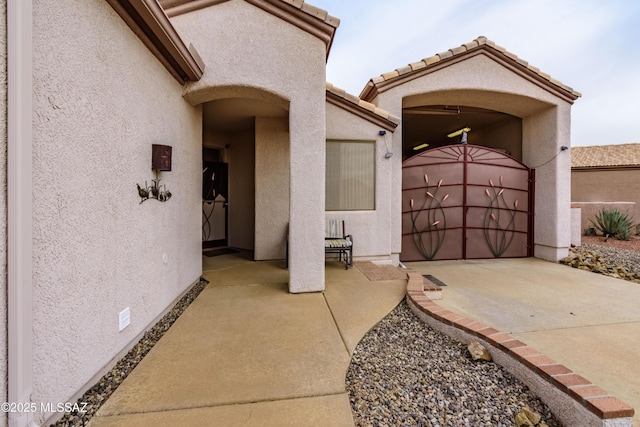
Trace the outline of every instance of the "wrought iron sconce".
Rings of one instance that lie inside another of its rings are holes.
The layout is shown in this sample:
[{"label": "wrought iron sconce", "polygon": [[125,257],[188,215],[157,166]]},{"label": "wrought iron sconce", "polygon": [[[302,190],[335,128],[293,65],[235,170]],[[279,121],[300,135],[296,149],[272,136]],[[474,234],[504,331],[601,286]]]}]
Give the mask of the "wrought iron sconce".
[{"label": "wrought iron sconce", "polygon": [[171,165],[172,147],[164,145],[152,144],[152,168],[155,173],[155,179],[152,179],[152,185],[148,185],[146,180],[144,188],[137,184],[138,194],[141,198],[140,204],[145,201],[151,199],[155,199],[161,202],[166,202],[171,198],[172,194],[166,187],[166,185],[160,185],[159,171],[171,171]]}]

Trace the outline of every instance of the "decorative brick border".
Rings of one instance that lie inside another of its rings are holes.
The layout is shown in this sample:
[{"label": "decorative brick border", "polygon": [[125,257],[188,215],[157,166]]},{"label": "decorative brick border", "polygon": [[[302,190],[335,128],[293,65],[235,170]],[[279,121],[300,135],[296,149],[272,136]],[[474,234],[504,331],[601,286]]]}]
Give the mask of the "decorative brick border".
[{"label": "decorative brick border", "polygon": [[634,409],[584,378],[523,342],[484,324],[465,317],[439,306],[428,295],[437,295],[435,288],[441,289],[417,272],[407,269],[408,278],[406,299],[413,312],[424,321],[434,328],[461,342],[466,342],[472,338],[478,340],[487,348],[495,362],[501,365],[528,386],[543,400],[566,427],[574,426],[579,427],[595,426],[602,427],[633,427]]}]

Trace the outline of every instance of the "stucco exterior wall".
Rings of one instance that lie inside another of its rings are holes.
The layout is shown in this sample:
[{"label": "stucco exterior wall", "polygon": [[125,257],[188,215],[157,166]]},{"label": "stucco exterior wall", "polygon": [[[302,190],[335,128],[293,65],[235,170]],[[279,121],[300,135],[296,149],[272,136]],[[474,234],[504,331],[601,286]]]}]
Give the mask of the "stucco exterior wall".
[{"label": "stucco exterior wall", "polygon": [[[560,153],[561,145],[570,145],[570,104],[537,85],[526,80],[485,55],[477,55],[422,77],[392,88],[378,95],[374,101],[380,107],[396,115],[401,115],[402,108],[423,105],[465,105],[499,111],[522,118],[522,161],[530,167],[539,166],[536,185],[535,246],[535,256],[545,259],[556,260],[566,256],[570,242],[570,186],[569,179],[570,167],[568,151]],[[401,159],[394,157],[393,184],[396,210],[393,229],[400,230],[400,217]],[[394,134],[394,150],[401,148],[402,130],[400,125]],[[400,234],[398,230],[392,242],[394,252],[400,252]],[[557,158],[545,164],[557,154]]]},{"label": "stucco exterior wall", "polygon": [[469,137],[469,143],[502,150],[506,150],[513,157],[521,161],[522,159],[522,124],[520,120],[509,118],[493,125],[487,128],[472,132]]},{"label": "stucco exterior wall", "polygon": [[[289,225],[290,241],[289,289],[292,293],[324,290],[324,270],[322,241],[324,236],[325,115],[325,84],[326,46],[320,39],[242,0],[232,0],[172,18],[172,22],[185,41],[195,45],[207,67],[201,80],[187,85],[184,97],[194,105],[220,98],[254,98],[273,103],[289,111],[290,179]],[[256,240],[261,240],[259,234],[263,231],[258,228]]]},{"label": "stucco exterior wall", "polygon": [[[7,226],[7,184],[6,180],[7,172],[7,53],[6,0],[0,0],[0,344],[0,398],[3,402],[7,401],[7,298]],[[7,414],[3,412],[0,416],[0,427],[7,426]]]},{"label": "stucco exterior wall", "polygon": [[334,219],[345,220],[346,232],[354,237],[354,258],[391,260],[391,252],[392,230],[390,226],[393,211],[391,194],[392,161],[394,157],[401,157],[400,151],[393,157],[389,159],[385,158],[388,143],[390,149],[392,142],[392,135],[390,131],[384,136],[379,135],[380,127],[328,102],[326,106],[327,116],[327,140],[354,141],[370,141],[375,142],[375,210],[363,211],[329,211],[325,213],[327,219]]},{"label": "stucco exterior wall", "polygon": [[281,119],[256,118],[256,150],[255,185],[256,191],[255,222],[256,234],[254,255],[256,260],[262,260],[285,259],[285,245],[289,214],[289,162],[289,146],[288,121]]},{"label": "stucco exterior wall", "polygon": [[[33,232],[34,301],[33,324],[33,402],[64,402],[80,389],[122,349],[201,275],[201,110],[188,104],[182,97],[182,88],[105,1],[34,0],[33,58],[34,117],[33,148],[34,157]],[[151,146],[154,142],[173,146],[172,172],[161,172],[160,178],[174,196],[164,204],[152,199],[141,204],[135,184],[152,183]],[[131,325],[118,333],[118,313],[126,307],[131,308]],[[38,414],[35,421],[42,421],[47,414]]]},{"label": "stucco exterior wall", "polygon": [[[590,220],[595,220],[595,214],[604,206],[609,207],[619,207],[622,212],[627,211],[634,219],[634,223],[640,223],[640,169],[623,168],[612,170],[573,170],[571,174],[572,202],[579,204],[582,210],[581,230],[590,225]],[[612,202],[631,202],[635,204],[617,205],[613,206]]]},{"label": "stucco exterior wall", "polygon": [[255,134],[253,129],[244,131],[228,134],[228,143],[230,147],[227,151],[229,156],[229,214],[228,218],[229,232],[228,241],[230,246],[248,250],[254,250],[255,220],[255,141]]},{"label": "stucco exterior wall", "polygon": [[558,107],[544,110],[523,119],[523,162],[536,170],[535,181],[535,210],[534,257],[555,261],[567,256],[571,238],[571,220],[570,155],[569,150],[561,151],[561,145],[570,146],[570,106],[565,103],[559,103]]}]

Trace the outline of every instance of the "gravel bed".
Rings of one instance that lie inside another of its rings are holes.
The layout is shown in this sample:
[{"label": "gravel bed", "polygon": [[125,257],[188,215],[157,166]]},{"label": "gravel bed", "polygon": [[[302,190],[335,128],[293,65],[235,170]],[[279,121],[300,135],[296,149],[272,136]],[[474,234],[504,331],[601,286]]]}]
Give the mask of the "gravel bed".
[{"label": "gravel bed", "polygon": [[87,403],[84,413],[74,412],[67,413],[51,427],[70,427],[85,426],[102,405],[172,325],[177,319],[204,289],[209,282],[201,276],[199,281],[175,304],[173,308],[158,321],[122,359],[90,389],[77,401],[78,404]]},{"label": "gravel bed", "polygon": [[632,250],[629,250],[592,244],[584,244],[577,248],[572,248],[572,250],[576,250],[585,249],[593,252],[605,259],[608,264],[624,267],[626,269],[631,272],[640,273],[640,252]]},{"label": "gravel bed", "polygon": [[496,363],[472,360],[465,345],[457,342],[431,328],[414,315],[403,300],[397,307],[363,338],[354,352],[347,375],[346,382],[356,426],[513,426],[515,416],[524,405],[540,414],[549,427],[561,426],[544,403],[513,376]]}]

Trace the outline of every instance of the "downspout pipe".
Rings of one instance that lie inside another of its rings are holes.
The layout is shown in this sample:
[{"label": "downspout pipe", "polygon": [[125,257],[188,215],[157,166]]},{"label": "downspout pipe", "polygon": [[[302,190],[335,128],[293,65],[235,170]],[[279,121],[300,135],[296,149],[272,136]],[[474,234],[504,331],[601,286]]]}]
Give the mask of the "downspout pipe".
[{"label": "downspout pipe", "polygon": [[[30,403],[33,386],[32,312],[32,182],[32,54],[33,0],[7,0],[7,163],[7,281],[8,387],[8,402]],[[33,413],[8,413],[9,427],[19,427],[33,425]]]}]

